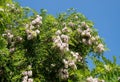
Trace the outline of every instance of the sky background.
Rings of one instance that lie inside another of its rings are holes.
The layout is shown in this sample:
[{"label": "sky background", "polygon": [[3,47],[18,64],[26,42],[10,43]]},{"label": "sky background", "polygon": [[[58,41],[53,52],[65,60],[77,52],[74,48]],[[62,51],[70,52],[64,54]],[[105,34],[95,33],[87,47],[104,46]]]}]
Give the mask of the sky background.
[{"label": "sky background", "polygon": [[98,31],[101,37],[103,37],[106,44],[109,49],[109,50],[104,53],[105,54],[103,55],[112,60],[112,56],[115,55],[117,58],[117,64],[120,64],[120,0],[17,0],[20,4],[21,6],[25,7],[29,7],[34,9],[39,12],[41,11],[39,10],[43,8],[48,10],[48,14],[51,14],[55,16],[55,15],[61,12],[65,12],[66,10],[70,8],[74,8],[77,9],[78,12],[80,12],[85,15],[88,19],[93,21],[95,25],[94,26]]}]

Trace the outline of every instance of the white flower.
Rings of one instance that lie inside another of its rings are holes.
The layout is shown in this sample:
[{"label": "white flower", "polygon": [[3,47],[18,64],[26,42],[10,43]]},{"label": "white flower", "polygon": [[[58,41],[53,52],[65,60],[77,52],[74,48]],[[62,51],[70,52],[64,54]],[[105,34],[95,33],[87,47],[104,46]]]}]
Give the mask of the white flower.
[{"label": "white flower", "polygon": [[94,78],[93,81],[94,82],[99,82],[98,78]]},{"label": "white flower", "polygon": [[84,44],[87,44],[86,39],[83,38],[82,41]]},{"label": "white flower", "polygon": [[83,31],[81,35],[84,36],[85,36],[85,31]]},{"label": "white flower", "polygon": [[36,25],[36,21],[34,20],[30,23],[34,25],[35,23]]},{"label": "white flower", "polygon": [[71,51],[72,56],[76,58],[74,59],[78,59],[79,53],[78,52],[74,53],[75,52]]},{"label": "white flower", "polygon": [[26,24],[25,26],[26,30],[29,26],[29,24]]},{"label": "white flower", "polygon": [[61,68],[59,71],[59,77],[62,79],[67,79],[69,76],[68,70],[66,69]]},{"label": "white flower", "polygon": [[62,32],[70,32],[70,30],[65,26],[62,30]]},{"label": "white flower", "polygon": [[39,18],[41,21],[42,19],[42,17],[38,15],[36,15],[38,19]]},{"label": "white flower", "polygon": [[23,39],[22,37],[18,36],[17,39],[17,41],[21,42]]},{"label": "white flower", "polygon": [[9,6],[11,5],[7,3],[6,6],[10,7]]},{"label": "white flower", "polygon": [[56,33],[54,34],[58,35],[62,34],[61,33],[60,29],[59,31],[58,29]]},{"label": "white flower", "polygon": [[92,36],[91,39],[93,43],[96,39],[95,38],[95,37]]},{"label": "white flower", "polygon": [[62,46],[60,46],[60,50],[63,51],[64,49],[64,47]]},{"label": "white flower", "polygon": [[77,67],[75,63],[75,61],[71,60],[73,61],[69,61],[69,66],[74,69],[77,69]]},{"label": "white flower", "polygon": [[27,82],[27,80],[23,80],[22,82]]},{"label": "white flower", "polygon": [[101,44],[98,44],[97,48],[98,52],[102,52],[106,49],[104,49],[104,45],[100,43]]},{"label": "white flower", "polygon": [[13,35],[12,34],[8,32],[7,35],[8,38],[11,39],[13,38]]},{"label": "white flower", "polygon": [[82,58],[79,54],[77,61],[79,62],[83,59]]},{"label": "white flower", "polygon": [[88,26],[86,30],[87,32],[91,32],[92,31]]},{"label": "white flower", "polygon": [[81,22],[81,26],[84,27],[86,26],[86,23],[85,22]]},{"label": "white flower", "polygon": [[12,37],[13,39],[13,37],[12,33],[10,36],[7,37],[11,39]]},{"label": "white flower", "polygon": [[29,40],[33,39],[33,36],[31,34],[27,36],[28,41]]},{"label": "white flower", "polygon": [[88,31],[85,35],[88,37],[91,37],[90,31],[89,33]]},{"label": "white flower", "polygon": [[70,48],[66,47],[66,51],[69,51],[69,49]]},{"label": "white flower", "polygon": [[102,44],[98,44],[99,49],[100,48],[104,47],[104,45]]},{"label": "white flower", "polygon": [[23,78],[23,82],[24,81],[28,80],[28,76],[24,76]]},{"label": "white flower", "polygon": [[69,36],[62,34],[61,37],[65,43],[68,43],[69,39]]},{"label": "white flower", "polygon": [[53,38],[54,43],[58,43],[62,44],[62,40],[61,40],[60,36],[56,36],[58,37]]},{"label": "white flower", "polygon": [[34,79],[30,78],[29,77],[28,82],[33,82],[33,80]]},{"label": "white flower", "polygon": [[75,16],[75,19],[78,19],[78,16]]},{"label": "white flower", "polygon": [[56,46],[60,48],[61,46],[63,49],[62,44],[62,43],[57,43]]},{"label": "white flower", "polygon": [[65,49],[66,48],[70,46],[66,43],[62,43],[62,45]]},{"label": "white flower", "polygon": [[37,36],[37,33],[34,31],[30,30],[26,30],[27,34],[27,39],[30,40]]},{"label": "white flower", "polygon": [[31,30],[35,28],[33,25],[30,25],[30,28]]},{"label": "white flower", "polygon": [[2,34],[3,37],[7,36],[7,34]]},{"label": "white flower", "polygon": [[88,43],[90,46],[92,43],[92,42],[89,38]]},{"label": "white flower", "polygon": [[15,51],[15,48],[10,48],[9,52],[12,53]]},{"label": "white flower", "polygon": [[28,76],[32,76],[32,71],[31,70],[27,72],[28,74]]},{"label": "white flower", "polygon": [[69,52],[73,55],[74,55],[74,52],[73,51]]},{"label": "white flower", "polygon": [[65,68],[68,68],[68,61],[65,59],[63,59],[63,62],[65,66]]},{"label": "white flower", "polygon": [[37,15],[36,19],[35,19],[30,23],[33,25],[37,25],[35,24],[39,25],[37,24],[42,24],[42,17],[38,15]]},{"label": "white flower", "polygon": [[99,35],[95,37],[97,40],[101,37]]},{"label": "white flower", "polygon": [[72,22],[70,22],[67,24],[71,27],[74,27],[76,25]]},{"label": "white flower", "polygon": [[55,67],[55,64],[51,64],[52,67]]},{"label": "white flower", "polygon": [[36,18],[34,21],[37,23],[38,23],[42,20],[40,18]]},{"label": "white flower", "polygon": [[38,29],[34,31],[37,32],[35,33],[40,34],[40,31]]},{"label": "white flower", "polygon": [[[77,29],[78,33],[82,33],[82,30],[79,28]],[[84,35],[84,34],[83,33],[83,35]]]}]

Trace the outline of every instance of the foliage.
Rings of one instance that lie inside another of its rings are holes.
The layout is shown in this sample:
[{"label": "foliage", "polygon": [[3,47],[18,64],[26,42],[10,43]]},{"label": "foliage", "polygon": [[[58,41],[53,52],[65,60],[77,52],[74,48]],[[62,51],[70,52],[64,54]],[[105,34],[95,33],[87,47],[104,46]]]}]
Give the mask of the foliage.
[{"label": "foliage", "polygon": [[[29,8],[25,7],[26,8],[20,7],[18,3],[12,1],[6,0],[7,1],[1,0],[0,5],[0,62],[0,82],[35,82],[105,82],[117,82],[120,75],[120,66],[116,64],[116,59],[114,56],[114,62],[112,62],[104,57],[103,54],[105,50],[107,50],[106,46],[103,40],[99,35],[95,28],[94,29],[94,24],[83,15],[72,8],[70,9],[65,13],[60,13],[57,17],[47,14],[46,10],[42,9],[40,14],[33,10]],[[95,66],[91,71],[89,67],[88,67],[86,58],[90,56]],[[92,56],[89,54],[93,54]],[[101,58],[102,60],[99,59]]]}]

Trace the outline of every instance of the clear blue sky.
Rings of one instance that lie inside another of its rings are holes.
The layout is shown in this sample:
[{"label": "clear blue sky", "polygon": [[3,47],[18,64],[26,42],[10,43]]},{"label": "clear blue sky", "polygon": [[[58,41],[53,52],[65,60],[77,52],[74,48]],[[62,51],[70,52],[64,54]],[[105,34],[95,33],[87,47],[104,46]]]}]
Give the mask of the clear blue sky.
[{"label": "clear blue sky", "polygon": [[[107,46],[110,50],[105,52],[104,54],[107,58],[112,59],[113,54],[114,55],[118,57],[117,58],[120,56],[120,25],[120,0],[16,0],[23,6],[27,6],[34,9],[39,12],[41,8],[47,9],[49,14],[51,14],[55,15],[61,12],[63,12],[67,10],[69,8],[74,8],[78,10],[76,11],[83,13],[88,19],[93,21],[95,24],[95,26],[93,27],[97,28],[99,33],[102,38],[103,36],[105,43],[106,41]],[[117,63],[120,64],[120,59],[117,59],[118,60]]]}]

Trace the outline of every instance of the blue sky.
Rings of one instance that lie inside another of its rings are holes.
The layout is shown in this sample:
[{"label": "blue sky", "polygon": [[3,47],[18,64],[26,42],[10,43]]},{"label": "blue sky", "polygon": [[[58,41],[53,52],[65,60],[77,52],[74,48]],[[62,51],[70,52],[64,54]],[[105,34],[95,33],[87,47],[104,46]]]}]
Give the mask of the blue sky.
[{"label": "blue sky", "polygon": [[[16,0],[22,4],[20,5],[25,7],[27,6],[34,9],[39,12],[41,8],[47,9],[49,14],[55,15],[61,12],[63,12],[70,8],[74,8],[77,9],[78,12],[80,12],[85,15],[88,19],[93,21],[95,23],[94,27],[99,30],[98,31],[101,37],[103,37],[105,42],[110,50],[105,52],[104,54],[107,58],[112,59],[113,54],[114,55],[118,58],[120,55],[120,24],[119,19],[120,21],[120,0]],[[119,59],[117,59],[117,62],[119,64],[120,64]]]}]

